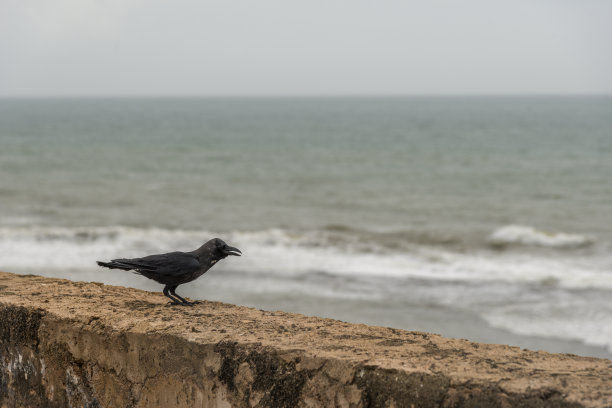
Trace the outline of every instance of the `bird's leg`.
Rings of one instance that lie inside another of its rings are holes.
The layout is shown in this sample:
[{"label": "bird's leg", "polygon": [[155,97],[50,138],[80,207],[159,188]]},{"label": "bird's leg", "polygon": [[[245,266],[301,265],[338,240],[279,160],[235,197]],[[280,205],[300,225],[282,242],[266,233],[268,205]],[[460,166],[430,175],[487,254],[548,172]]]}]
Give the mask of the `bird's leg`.
[{"label": "bird's leg", "polygon": [[169,288],[171,294],[175,297],[182,301],[184,305],[187,305],[192,306],[200,302],[195,301],[197,302],[190,302],[186,300],[176,293],[175,291],[178,286],[179,285],[177,285]]},{"label": "bird's leg", "polygon": [[172,301],[171,305],[181,305],[184,304],[169,294],[168,292],[170,288],[168,285],[166,285],[163,290],[163,294],[167,297],[171,299]]}]

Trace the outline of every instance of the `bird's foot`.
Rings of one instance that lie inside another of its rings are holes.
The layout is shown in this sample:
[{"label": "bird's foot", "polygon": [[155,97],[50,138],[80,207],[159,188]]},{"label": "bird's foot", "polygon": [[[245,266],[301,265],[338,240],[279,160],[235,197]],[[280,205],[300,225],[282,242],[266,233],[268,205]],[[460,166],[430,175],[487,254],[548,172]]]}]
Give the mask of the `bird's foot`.
[{"label": "bird's foot", "polygon": [[169,307],[170,306],[175,305],[185,305],[182,302],[174,301],[170,302],[168,302]]},{"label": "bird's foot", "polygon": [[182,303],[184,304],[182,305],[189,306],[193,306],[200,303],[199,301],[189,302],[190,301],[186,301]]}]

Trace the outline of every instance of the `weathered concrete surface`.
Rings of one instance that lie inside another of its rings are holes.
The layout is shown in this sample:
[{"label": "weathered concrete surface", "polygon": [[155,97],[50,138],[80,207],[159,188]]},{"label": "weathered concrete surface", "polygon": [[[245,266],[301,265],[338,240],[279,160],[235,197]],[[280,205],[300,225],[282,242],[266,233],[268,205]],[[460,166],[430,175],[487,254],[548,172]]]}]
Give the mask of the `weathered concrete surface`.
[{"label": "weathered concrete surface", "polygon": [[0,273],[0,407],[7,407],[294,407],[363,407],[612,407],[612,363],[608,360],[521,350],[515,347],[481,344],[429,334],[362,325],[280,312],[269,312],[214,302],[205,302],[192,308],[168,306],[162,294],[99,284]]}]

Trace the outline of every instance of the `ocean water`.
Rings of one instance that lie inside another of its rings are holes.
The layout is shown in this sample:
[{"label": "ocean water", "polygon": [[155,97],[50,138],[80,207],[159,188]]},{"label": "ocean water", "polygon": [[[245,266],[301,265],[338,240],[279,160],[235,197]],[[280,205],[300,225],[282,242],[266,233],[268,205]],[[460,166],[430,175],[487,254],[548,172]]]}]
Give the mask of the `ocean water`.
[{"label": "ocean water", "polygon": [[132,273],[98,268],[94,261],[178,250],[191,250],[215,235],[242,249],[244,256],[223,261],[197,281],[179,288],[179,293],[195,298],[220,300],[267,309],[279,309],[412,330],[424,330],[472,340],[611,358],[612,352],[612,98],[511,98],[158,99],[0,100],[0,270],[95,281],[159,291],[160,286]]}]

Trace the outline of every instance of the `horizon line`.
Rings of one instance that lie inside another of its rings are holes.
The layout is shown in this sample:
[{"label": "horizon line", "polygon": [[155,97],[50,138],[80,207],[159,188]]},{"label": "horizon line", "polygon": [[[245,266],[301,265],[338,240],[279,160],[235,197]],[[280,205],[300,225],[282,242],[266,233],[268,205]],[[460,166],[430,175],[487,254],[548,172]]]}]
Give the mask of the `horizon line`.
[{"label": "horizon line", "polygon": [[446,94],[442,93],[402,94],[323,94],[297,94],[198,94],[153,94],[149,95],[137,94],[96,95],[80,94],[54,95],[0,95],[0,100],[19,100],[46,99],[50,100],[73,99],[188,99],[365,99],[369,98],[378,99],[387,98],[391,99],[410,98],[545,98],[556,97],[561,98],[584,97],[612,97],[612,93],[467,93],[463,94],[453,93]]}]

